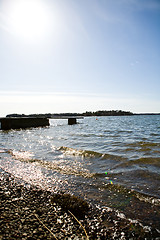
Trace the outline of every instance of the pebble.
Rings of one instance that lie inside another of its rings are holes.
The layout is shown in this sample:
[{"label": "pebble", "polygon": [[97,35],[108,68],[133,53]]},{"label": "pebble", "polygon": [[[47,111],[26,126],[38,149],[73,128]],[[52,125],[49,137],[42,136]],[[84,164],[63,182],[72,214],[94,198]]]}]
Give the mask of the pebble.
[{"label": "pebble", "polygon": [[[85,232],[75,219],[68,211],[63,209],[57,204],[51,201],[51,197],[55,194],[48,191],[44,191],[34,186],[30,186],[7,173],[1,171],[0,176],[0,208],[1,212],[0,219],[0,240],[9,240],[7,239],[16,240],[49,240],[54,239],[50,232],[46,229],[48,228],[55,235],[57,239],[79,240],[86,239]],[[146,232],[136,223],[130,222],[120,216],[115,215],[113,210],[106,207],[102,209],[100,206],[96,207],[90,205],[90,207],[84,218],[78,218],[81,223],[85,228],[90,240],[123,239],[123,240],[134,239],[158,239],[159,234],[156,230],[152,232]],[[132,226],[137,230],[134,233]],[[110,221],[112,225],[108,225]]]}]

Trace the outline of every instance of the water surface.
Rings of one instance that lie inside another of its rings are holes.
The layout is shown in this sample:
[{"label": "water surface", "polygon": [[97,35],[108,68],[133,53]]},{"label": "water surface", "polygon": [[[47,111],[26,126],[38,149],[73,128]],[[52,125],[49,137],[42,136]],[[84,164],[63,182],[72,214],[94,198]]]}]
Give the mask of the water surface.
[{"label": "water surface", "polygon": [[146,211],[140,213],[139,208],[144,208],[144,203],[152,206],[156,206],[156,213],[150,209],[147,213],[154,223],[158,224],[160,213],[159,207],[160,203],[160,115],[148,115],[143,116],[88,117],[83,119],[79,119],[77,125],[68,125],[66,120],[50,120],[50,127],[4,131],[0,130],[0,168],[11,173],[29,183],[34,184],[46,189],[67,191],[75,194],[101,205],[106,205],[119,210],[127,212],[129,217],[143,219],[146,213]]}]

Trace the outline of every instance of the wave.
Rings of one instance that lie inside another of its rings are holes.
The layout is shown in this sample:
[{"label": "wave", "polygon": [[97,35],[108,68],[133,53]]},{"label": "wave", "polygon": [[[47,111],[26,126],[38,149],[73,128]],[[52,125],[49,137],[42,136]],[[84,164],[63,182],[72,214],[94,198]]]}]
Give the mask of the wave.
[{"label": "wave", "polygon": [[[129,189],[122,185],[116,184],[108,184],[110,183],[103,185],[104,186],[100,188],[102,189],[103,188],[106,192],[107,188],[109,192],[110,191],[116,195],[118,194],[118,195],[122,197],[123,196],[125,201],[128,198],[132,197],[132,198],[134,197],[138,199],[143,202],[149,203],[153,205],[160,206],[160,199],[154,196],[154,197],[144,193],[140,192],[137,192],[139,191],[133,189]],[[117,204],[119,204],[118,202]]]},{"label": "wave", "polygon": [[0,149],[0,153],[6,153],[6,149]]},{"label": "wave", "polygon": [[58,150],[63,152],[63,153],[67,155],[80,156],[88,158],[100,158],[102,160],[107,160],[105,159],[112,160],[116,160],[123,161],[128,159],[126,157],[118,156],[120,155],[106,154],[94,151],[88,150],[82,150],[62,146],[58,148]]},{"label": "wave", "polygon": [[116,168],[119,167],[125,167],[135,165],[150,165],[158,167],[160,167],[160,157],[144,157],[137,159],[128,161],[120,164],[117,166],[116,164]]},{"label": "wave", "polygon": [[152,142],[138,141],[140,142],[137,142],[126,144],[126,146],[137,147],[145,148],[154,147],[160,147],[160,143]]},{"label": "wave", "polygon": [[160,157],[154,158],[156,157],[144,157],[137,159],[138,160],[128,161],[130,162],[128,163],[133,162],[133,164],[147,164],[156,166],[160,167]]},{"label": "wave", "polygon": [[32,159],[33,154],[27,151],[21,151],[11,150],[6,151],[11,154],[13,156],[14,156],[15,159],[19,159],[28,160],[28,161]]},{"label": "wave", "polygon": [[73,166],[73,164],[70,166],[66,165],[63,161],[63,166],[62,164],[61,166],[62,162],[57,161],[51,162],[39,159],[34,158],[30,157],[32,156],[32,154],[26,151],[20,151],[8,150],[8,153],[12,155],[13,158],[22,162],[24,162],[36,164],[41,166],[42,167],[52,170],[54,170],[62,174],[72,175],[85,177],[86,178],[90,178],[94,176],[94,173],[90,173],[89,170],[81,168],[78,166],[77,165]]}]

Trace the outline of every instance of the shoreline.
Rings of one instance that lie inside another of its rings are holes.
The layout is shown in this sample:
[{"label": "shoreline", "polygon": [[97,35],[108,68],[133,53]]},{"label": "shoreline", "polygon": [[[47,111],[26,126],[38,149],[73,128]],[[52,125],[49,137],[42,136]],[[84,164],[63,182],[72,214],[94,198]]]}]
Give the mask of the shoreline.
[{"label": "shoreline", "polygon": [[[23,239],[23,240],[40,239],[78,239],[91,239],[145,239],[160,239],[158,231],[155,229],[148,229],[142,226],[137,222],[132,222],[126,219],[119,213],[119,217],[115,212],[109,208],[103,208],[103,210],[93,205],[89,205],[86,201],[65,193],[56,193],[43,190],[35,186],[32,186],[4,171],[0,172],[0,173],[0,200],[1,204],[0,229],[0,240],[10,239],[14,240]],[[75,214],[78,221],[74,218]],[[74,216],[71,214],[74,210]]]}]

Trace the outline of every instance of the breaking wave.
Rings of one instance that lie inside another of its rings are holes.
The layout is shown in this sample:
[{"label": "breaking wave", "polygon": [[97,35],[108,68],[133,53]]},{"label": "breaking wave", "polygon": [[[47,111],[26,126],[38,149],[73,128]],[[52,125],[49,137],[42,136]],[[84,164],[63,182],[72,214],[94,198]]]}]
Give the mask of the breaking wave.
[{"label": "breaking wave", "polygon": [[62,146],[58,148],[58,150],[63,152],[63,153],[67,155],[80,156],[88,158],[100,158],[101,160],[105,159],[104,160],[108,159],[109,160],[116,160],[123,161],[127,159],[127,158],[117,155],[109,154],[105,154],[89,150],[81,150],[80,148],[80,150],[67,147]]},{"label": "breaking wave", "polygon": [[74,167],[73,163],[72,166],[64,165],[64,162],[59,161],[55,161],[51,162],[39,159],[33,158],[32,159],[32,154],[28,152],[24,151],[15,151],[9,150],[8,153],[12,155],[13,158],[20,161],[29,163],[33,163],[41,166],[42,167],[52,170],[54,170],[62,174],[72,175],[85,177],[86,178],[90,178],[94,176],[94,174],[90,173],[87,169],[83,169],[83,168],[76,165]]}]

